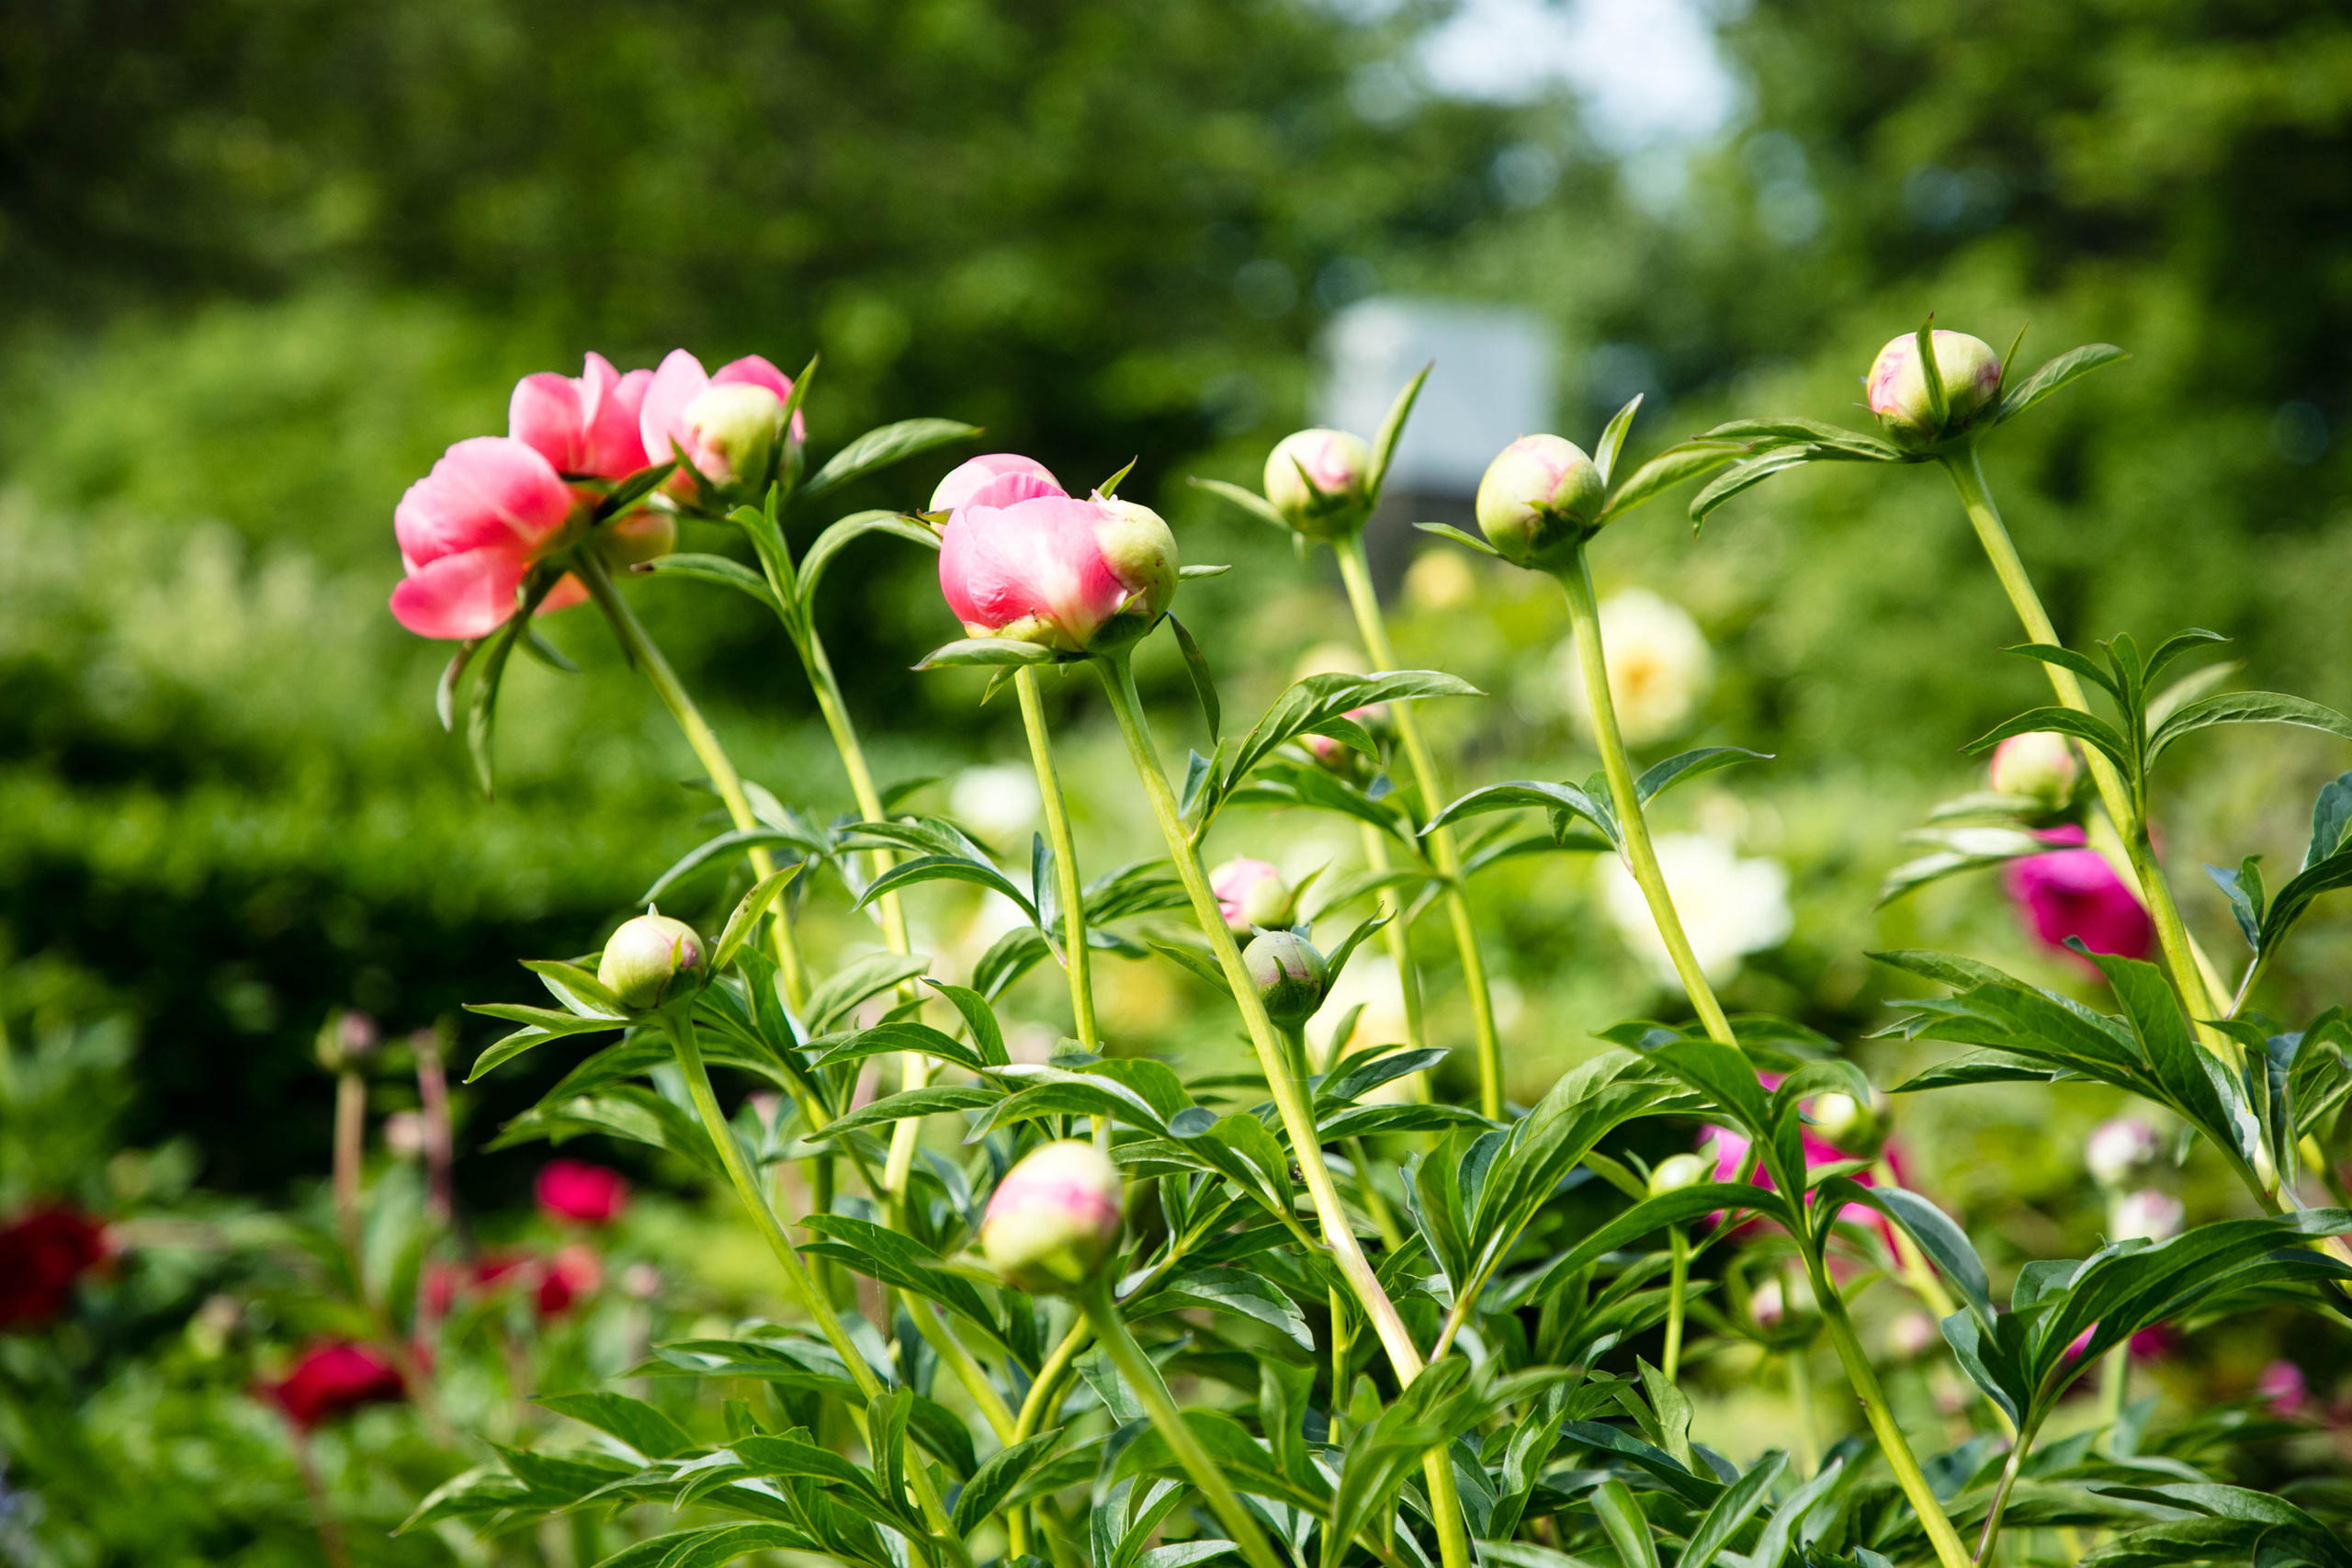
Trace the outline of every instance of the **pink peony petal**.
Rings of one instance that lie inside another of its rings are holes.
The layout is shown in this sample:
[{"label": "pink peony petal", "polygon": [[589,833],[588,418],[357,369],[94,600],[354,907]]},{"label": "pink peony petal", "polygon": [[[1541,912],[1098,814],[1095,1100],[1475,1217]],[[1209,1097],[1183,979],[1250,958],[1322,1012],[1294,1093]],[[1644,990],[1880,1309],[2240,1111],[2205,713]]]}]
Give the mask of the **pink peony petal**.
[{"label": "pink peony petal", "polygon": [[958,466],[941,479],[926,510],[934,513],[951,513],[961,506],[979,499],[978,492],[992,480],[1013,475],[1028,475],[1042,487],[994,496],[982,503],[1001,506],[1039,494],[1066,494],[1048,469],[1035,460],[1017,454],[1001,453],[978,456]]},{"label": "pink peony petal", "polygon": [[[763,356],[750,355],[729,363],[711,376],[711,384],[739,384],[761,386],[774,392],[780,401],[789,402],[794,384],[791,379]],[[791,437],[797,441],[806,440],[805,416],[796,410],[791,425]]]},{"label": "pink peony petal", "polygon": [[708,386],[710,379],[697,358],[684,349],[672,350],[644,386],[639,413],[641,445],[650,462],[667,462],[673,457],[673,444],[685,445],[683,415],[687,406]]},{"label": "pink peony petal", "polygon": [[507,437],[474,437],[452,445],[426,476],[411,486],[395,510],[395,533],[405,558],[422,567],[447,555],[487,548],[519,551],[527,556],[564,525],[573,507],[573,497],[545,457],[524,442]]},{"label": "pink peony petal", "polygon": [[463,640],[485,636],[505,621],[514,613],[515,593],[528,565],[520,553],[478,550],[440,557],[420,567],[395,587],[390,599],[391,613],[405,629],[425,637]]},{"label": "pink peony petal", "polygon": [[1101,512],[1095,503],[1064,497],[1038,497],[1000,509],[968,504],[955,514],[943,536],[940,566],[942,588],[950,606],[967,628],[987,633],[1031,616],[1049,623],[1060,633],[1057,645],[1080,651],[1128,594],[1103,559],[1094,534]]}]

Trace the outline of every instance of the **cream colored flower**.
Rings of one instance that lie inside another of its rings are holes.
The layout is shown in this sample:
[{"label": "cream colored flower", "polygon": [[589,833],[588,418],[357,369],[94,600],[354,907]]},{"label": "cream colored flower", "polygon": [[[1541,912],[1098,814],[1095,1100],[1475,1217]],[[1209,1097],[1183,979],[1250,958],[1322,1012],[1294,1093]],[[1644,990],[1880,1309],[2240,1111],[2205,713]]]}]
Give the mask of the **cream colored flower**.
[{"label": "cream colored flower", "polygon": [[[1713,659],[1701,627],[1684,609],[1644,589],[1632,588],[1613,595],[1599,608],[1603,647],[1609,666],[1611,696],[1623,739],[1635,747],[1671,737],[1687,728],[1713,682]],[[1590,711],[1572,638],[1563,642],[1556,656],[1571,714],[1583,732],[1592,733]]]},{"label": "cream colored flower", "polygon": [[1041,799],[1034,773],[1028,766],[1007,763],[969,767],[956,774],[948,792],[951,815],[987,841],[1023,852],[1019,858],[1026,859],[1025,836],[1040,819]]},{"label": "cream colored flower", "polygon": [[[1778,946],[1792,931],[1786,867],[1771,858],[1740,859],[1729,842],[1704,834],[1660,836],[1654,843],[1661,869],[1694,953],[1709,980],[1723,984],[1737,975],[1743,957]],[[1678,977],[1639,886],[1616,858],[1602,859],[1598,869],[1604,910],[1633,949],[1645,960],[1663,982],[1673,985]]]}]

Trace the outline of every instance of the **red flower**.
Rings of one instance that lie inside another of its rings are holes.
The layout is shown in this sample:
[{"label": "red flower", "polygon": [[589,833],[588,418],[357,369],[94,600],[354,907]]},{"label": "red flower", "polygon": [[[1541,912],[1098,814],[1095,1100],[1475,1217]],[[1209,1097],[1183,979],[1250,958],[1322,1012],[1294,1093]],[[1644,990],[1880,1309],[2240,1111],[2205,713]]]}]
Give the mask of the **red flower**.
[{"label": "red flower", "polygon": [[436,1314],[446,1314],[459,1295],[472,1290],[493,1291],[512,1286],[531,1292],[542,1320],[563,1314],[582,1297],[593,1293],[603,1282],[602,1263],[593,1249],[578,1243],[560,1248],[551,1258],[542,1259],[524,1253],[488,1257],[472,1265],[471,1272],[444,1264],[427,1274],[428,1302]]},{"label": "red flower", "polygon": [[536,1201],[540,1213],[551,1222],[604,1224],[616,1219],[627,1205],[630,1190],[627,1179],[615,1170],[582,1161],[557,1158],[542,1168],[536,1180]]},{"label": "red flower", "polygon": [[316,1345],[306,1352],[284,1379],[266,1386],[262,1392],[299,1428],[307,1432],[333,1417],[367,1404],[397,1401],[405,1396],[405,1387],[398,1370],[381,1352],[370,1347],[346,1341],[330,1341]]},{"label": "red flower", "polygon": [[2082,829],[2067,826],[2037,835],[2058,848],[2011,861],[2002,870],[2007,893],[2027,917],[2038,939],[2048,947],[2071,953],[2066,940],[2078,937],[2092,953],[2143,958],[2154,943],[2154,925],[2138,897],[2100,852],[2085,847]]},{"label": "red flower", "polygon": [[0,1330],[42,1326],[62,1313],[81,1275],[105,1259],[107,1249],[103,1227],[88,1217],[61,1205],[34,1210],[0,1230]]}]

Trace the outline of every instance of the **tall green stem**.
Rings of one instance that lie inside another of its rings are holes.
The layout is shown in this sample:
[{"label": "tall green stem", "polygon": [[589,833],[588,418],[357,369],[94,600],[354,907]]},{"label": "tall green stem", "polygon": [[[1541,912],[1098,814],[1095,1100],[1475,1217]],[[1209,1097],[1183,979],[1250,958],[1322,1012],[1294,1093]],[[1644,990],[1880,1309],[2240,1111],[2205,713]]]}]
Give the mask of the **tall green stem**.
[{"label": "tall green stem", "polygon": [[1970,1556],[1921,1469],[1892,1410],[1879,1379],[1860,1344],[1844,1303],[1817,1251],[1808,1247],[1805,1259],[1824,1320],[1845,1372],[1898,1485],[1926,1530],[1941,1568],[1970,1568]]},{"label": "tall green stem", "polygon": [[1818,1472],[1823,1453],[1810,1365],[1811,1347],[1809,1343],[1791,1349],[1784,1356],[1796,1422],[1797,1446],[1802,1475],[1808,1479]]},{"label": "tall green stem", "polygon": [[[1354,1236],[1329,1166],[1322,1156],[1320,1133],[1301,1088],[1286,1068],[1284,1043],[1264,1009],[1186,830],[1171,788],[1146,726],[1133,680],[1130,649],[1097,658],[1114,715],[1176,869],[1236,1001],[1270,1088],[1321,1227],[1327,1250],[1361,1304],[1402,1383],[1409,1383],[1424,1366],[1411,1336]],[[1445,1568],[1468,1568],[1468,1537],[1448,1453],[1441,1448],[1424,1456],[1424,1470]]]},{"label": "tall green stem", "polygon": [[1202,1493],[1250,1568],[1286,1568],[1236,1492],[1182,1418],[1156,1367],[1133,1338],[1112,1300],[1108,1278],[1099,1277],[1077,1298],[1111,1360],[1182,1467]]},{"label": "tall green stem", "polygon": [[2009,1496],[2021,1472],[2021,1468],[2035,1433],[2029,1429],[2020,1431],[2004,1465],[1987,1511],[1973,1563],[1980,1565],[1989,1562]]},{"label": "tall green stem", "polygon": [[[691,1098],[731,1185],[783,1270],[793,1297],[814,1322],[865,1400],[870,1401],[885,1393],[885,1387],[850,1337],[832,1303],[816,1285],[804,1262],[771,1207],[717,1100],[705,1066],[695,1030],[681,1006],[656,1014],[668,1035]],[[918,1457],[905,1466],[908,1485],[928,1524],[967,1565],[970,1556],[953,1529],[928,1472]],[[862,1406],[855,1417],[872,1450]]]},{"label": "tall green stem", "polygon": [[1690,1251],[1687,1235],[1682,1225],[1668,1226],[1670,1251],[1670,1272],[1668,1310],[1661,1371],[1669,1382],[1678,1380],[1685,1321]]},{"label": "tall green stem", "polygon": [[1013,677],[1046,819],[1048,840],[1056,858],[1057,877],[1063,916],[1065,963],[1077,1036],[1083,1049],[1099,1052],[1100,1040],[1091,987],[1091,959],[1087,938],[1082,884],[1065,797],[1060,788],[1035,668],[1017,666]]},{"label": "tall green stem", "polygon": [[[738,830],[746,830],[763,826],[752,811],[739,774],[695,704],[613,581],[594,547],[578,550],[573,558],[576,570],[608,621],[626,655],[644,673],[697,758]],[[770,923],[771,941],[788,999],[797,1008],[807,995],[806,978],[787,919],[780,912]],[[755,875],[763,879],[776,869],[770,851],[763,845],[746,852]]]},{"label": "tall green stem", "polygon": [[[1503,1114],[1501,1055],[1488,981],[1462,879],[1459,846],[1450,827],[1429,834],[1431,859],[1446,884],[1444,898],[1463,970],[1473,1016],[1481,1113],[1492,1120]],[[1378,670],[1392,670],[1397,667],[1359,534],[1334,542],[1333,548],[1367,654]],[[1396,706],[1396,725],[1425,814],[1433,815],[1446,804],[1436,765],[1409,704]]]},{"label": "tall green stem", "polygon": [[1614,711],[1593,585],[1584,551],[1579,547],[1572,560],[1555,572],[1566,597],[1584,687],[1623,842],[1623,860],[1641,890],[1679,977],[1710,1037],[1724,1044],[1736,1044],[1726,1018],[1690,945],[1654,851],[1630,761]]},{"label": "tall green stem", "polygon": [[[2200,1021],[2219,1015],[2172,892],[2156,859],[2143,809],[2109,760],[2094,749],[2084,749],[2101,801],[2121,837],[2143,898],[2155,926],[2167,968],[2183,1003],[2210,1045],[2222,1048],[2227,1039]],[[2063,647],[1990,495],[1973,443],[1962,452],[1942,459],[1982,546],[2030,639],[2038,643]],[[2058,665],[2045,664],[2043,670],[2061,705],[2078,712],[2091,712],[2075,673]]]}]

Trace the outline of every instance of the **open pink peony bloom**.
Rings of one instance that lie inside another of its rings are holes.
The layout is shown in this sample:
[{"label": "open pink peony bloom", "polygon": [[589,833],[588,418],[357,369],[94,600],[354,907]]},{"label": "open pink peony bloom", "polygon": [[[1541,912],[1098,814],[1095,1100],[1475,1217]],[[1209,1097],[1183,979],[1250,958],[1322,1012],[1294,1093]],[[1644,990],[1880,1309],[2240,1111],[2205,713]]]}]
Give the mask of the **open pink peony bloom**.
[{"label": "open pink peony bloom", "polygon": [[[644,391],[639,417],[642,448],[650,462],[667,462],[677,449],[710,483],[725,486],[743,477],[746,467],[767,449],[779,431],[783,407],[791,395],[793,382],[764,357],[754,355],[738,359],[707,375],[696,356],[680,348],[666,355]],[[668,486],[681,495],[692,489],[689,478],[676,475]],[[805,423],[796,412],[791,429],[794,440],[805,438]]]},{"label": "open pink peony bloom", "polygon": [[[1699,1145],[1701,1158],[1713,1157],[1712,1181],[1736,1184],[1747,1159],[1752,1141],[1732,1129],[1713,1127],[1703,1130]],[[1800,1124],[1800,1134],[1807,1170],[1857,1157],[1838,1147],[1810,1126]],[[1875,1226],[1891,1249],[1895,1242],[1892,1224],[1879,1212],[1858,1203],[1849,1204],[1838,1218],[1847,1223]],[[1898,1184],[1907,1184],[1906,1163],[1897,1146],[1890,1141],[1880,1155]],[[1775,1185],[1760,1161],[1750,1179],[1753,1185],[1769,1189]],[[1872,1171],[1867,1168],[1851,1172],[1851,1179],[1865,1188],[1878,1185]],[[1765,1089],[1777,1088],[1779,1075],[1761,1075]],[[1719,1224],[1723,1217],[1720,1212],[1714,1217]]]},{"label": "open pink peony bloom", "polygon": [[2126,885],[2100,852],[2082,846],[2086,838],[2080,828],[2064,826],[2036,835],[2058,848],[2008,862],[2003,868],[2004,888],[2028,919],[2038,939],[2051,948],[2073,953],[2065,945],[2069,937],[2078,938],[2094,953],[2142,959],[2151,949],[2155,939],[2152,921],[2135,892]]},{"label": "open pink peony bloom", "polygon": [[1178,578],[1174,542],[1163,520],[1145,507],[1097,496],[1083,501],[1068,496],[1038,465],[1002,455],[988,460],[1003,466],[956,504],[942,536],[939,580],[948,604],[970,636],[1013,637],[1069,653],[1084,652],[1114,617],[1137,611],[1147,626],[1164,612]]},{"label": "open pink peony bloom", "polygon": [[1013,475],[1026,475],[1030,483],[1009,490],[992,491],[995,505],[1002,505],[1040,495],[1059,496],[1068,494],[1048,469],[1033,458],[1015,454],[1001,453],[974,457],[957,467],[941,479],[927,509],[932,513],[953,513],[994,481]]},{"label": "open pink peony bloom", "polygon": [[622,376],[603,355],[590,352],[579,378],[550,372],[534,373],[518,381],[510,400],[510,436],[533,447],[561,474],[616,480],[648,466],[649,460],[640,430],[640,411],[655,373],[639,368]]},{"label": "open pink peony bloom", "polygon": [[[462,639],[482,637],[506,621],[514,611],[516,592],[528,568],[555,543],[571,519],[576,499],[548,460],[531,446],[511,437],[473,437],[452,445],[426,476],[411,486],[395,510],[395,529],[407,575],[391,595],[391,612],[405,628],[427,637]],[[541,602],[542,612],[564,608],[586,598],[584,587],[568,576]]]}]

